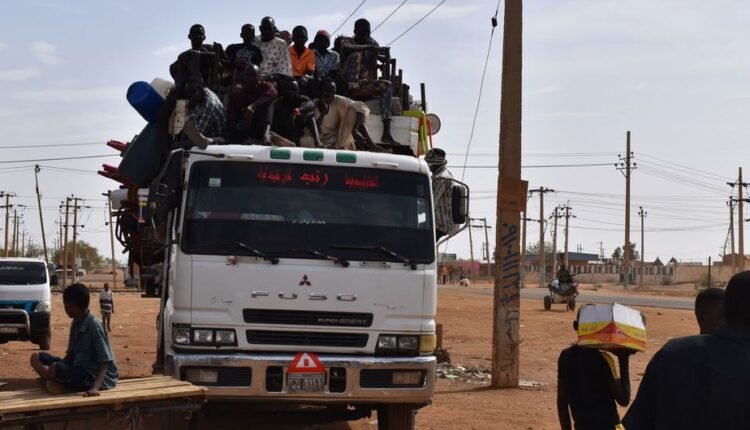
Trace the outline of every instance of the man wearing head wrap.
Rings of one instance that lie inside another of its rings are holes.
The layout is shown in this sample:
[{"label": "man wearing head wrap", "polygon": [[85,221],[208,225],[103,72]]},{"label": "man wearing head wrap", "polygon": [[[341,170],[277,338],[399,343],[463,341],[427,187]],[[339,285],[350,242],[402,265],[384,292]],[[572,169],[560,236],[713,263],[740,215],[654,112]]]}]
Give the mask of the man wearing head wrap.
[{"label": "man wearing head wrap", "polygon": [[446,154],[444,150],[437,148],[432,148],[425,154],[425,159],[432,174],[432,182],[435,220],[436,238],[439,239],[443,236],[447,235],[451,236],[457,233],[461,226],[454,223],[452,215],[452,193],[453,177],[447,168]]}]

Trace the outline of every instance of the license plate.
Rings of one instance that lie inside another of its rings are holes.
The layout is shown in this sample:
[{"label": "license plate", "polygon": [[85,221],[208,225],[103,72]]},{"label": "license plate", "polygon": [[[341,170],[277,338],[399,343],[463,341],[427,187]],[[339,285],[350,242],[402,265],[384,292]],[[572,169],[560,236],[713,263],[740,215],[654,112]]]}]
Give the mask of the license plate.
[{"label": "license plate", "polygon": [[13,333],[18,333],[19,331],[19,329],[14,327],[9,327],[11,328],[5,327],[0,327],[0,333],[8,334]]},{"label": "license plate", "polygon": [[290,373],[288,376],[288,392],[304,392],[308,393],[313,392],[322,392],[325,390],[326,380],[326,373],[319,374],[319,373],[310,374]]}]

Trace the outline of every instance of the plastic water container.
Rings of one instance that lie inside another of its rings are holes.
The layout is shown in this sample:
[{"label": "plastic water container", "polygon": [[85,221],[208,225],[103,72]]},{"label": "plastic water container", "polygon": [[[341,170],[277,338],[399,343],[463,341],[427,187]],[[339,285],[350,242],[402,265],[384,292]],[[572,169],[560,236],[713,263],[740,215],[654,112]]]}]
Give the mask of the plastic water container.
[{"label": "plastic water container", "polygon": [[132,84],[127,91],[127,100],[131,105],[147,122],[151,123],[156,122],[157,116],[160,109],[164,102],[164,98],[148,83],[143,81],[139,81]]},{"label": "plastic water container", "polygon": [[162,98],[166,100],[169,93],[175,86],[174,82],[161,78],[157,77],[152,80],[150,84]]}]

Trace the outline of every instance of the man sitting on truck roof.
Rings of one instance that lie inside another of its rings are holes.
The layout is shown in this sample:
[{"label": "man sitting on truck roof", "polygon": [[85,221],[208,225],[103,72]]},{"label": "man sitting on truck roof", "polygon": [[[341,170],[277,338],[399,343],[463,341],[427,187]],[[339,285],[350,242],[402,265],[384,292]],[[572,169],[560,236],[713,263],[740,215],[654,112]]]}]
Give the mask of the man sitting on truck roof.
[{"label": "man sitting on truck roof", "polygon": [[319,115],[317,120],[321,142],[324,147],[330,148],[354,150],[356,145],[356,149],[379,151],[383,151],[373,143],[366,128],[365,123],[369,110],[363,102],[353,100],[336,94],[336,85],[332,78],[326,78],[321,81],[320,90],[321,95],[318,100],[317,107]]},{"label": "man sitting on truck roof", "polygon": [[392,110],[393,87],[390,81],[378,79],[378,63],[379,55],[387,52],[388,48],[381,48],[371,36],[370,22],[363,18],[355,21],[354,32],[354,37],[340,37],[335,41],[342,58],[339,77],[346,83],[345,94],[353,98],[360,98],[363,94],[372,93],[378,94],[383,124],[383,134],[380,142],[387,144],[398,145],[392,136],[390,129]]},{"label": "man sitting on truck roof", "polygon": [[266,79],[274,75],[279,75],[292,76],[292,67],[287,44],[283,39],[276,37],[276,28],[274,19],[268,16],[263,18],[259,27],[261,34],[260,39],[256,38],[254,42],[260,49],[262,54],[263,60],[260,65],[260,74],[261,78]]},{"label": "man sitting on truck roof", "polygon": [[224,134],[226,125],[226,111],[222,103],[214,92],[204,86],[199,76],[192,76],[185,87],[185,95],[188,99],[188,117],[184,128],[183,133],[190,141],[194,145],[204,150],[207,145],[215,143],[215,139],[220,137]]},{"label": "man sitting on truck roof", "polygon": [[330,34],[325,30],[319,30],[316,35],[313,42],[316,63],[315,68],[315,72],[316,78],[320,80],[328,77],[335,78],[340,62],[340,58],[339,53],[328,49],[331,43]]},{"label": "man sitting on truck roof", "polygon": [[279,82],[278,89],[280,96],[273,103],[273,117],[271,129],[275,133],[297,146],[301,146],[301,140],[305,127],[310,131],[316,147],[321,147],[313,115],[314,105],[309,98],[299,93],[299,85],[293,78],[286,78]]},{"label": "man sitting on truck roof", "polygon": [[241,78],[241,86],[235,89],[229,97],[227,112],[228,119],[227,124],[229,138],[232,143],[243,144],[251,143],[248,139],[270,144],[270,126],[272,118],[270,108],[271,102],[279,95],[273,82],[260,81],[258,67],[250,63],[240,74]]},{"label": "man sitting on truck roof", "polygon": [[247,23],[242,26],[240,35],[243,41],[242,43],[232,44],[228,45],[225,52],[227,62],[234,70],[241,71],[245,69],[248,65],[253,64],[259,66],[263,61],[262,53],[259,47],[253,44],[255,40],[255,27],[251,24]]},{"label": "man sitting on truck roof", "polygon": [[221,54],[223,50],[220,44],[216,43],[212,45],[204,44],[206,37],[204,27],[200,24],[195,24],[190,27],[188,37],[191,42],[191,49],[185,51],[180,54],[175,62],[170,65],[170,73],[178,86],[187,82],[191,74],[199,72],[204,82],[210,84],[214,75],[218,73],[214,68],[213,56]]},{"label": "man sitting on truck roof", "polygon": [[85,285],[78,283],[68,286],[63,293],[63,302],[66,314],[73,319],[71,326],[68,347],[64,359],[44,352],[31,354],[31,366],[45,382],[48,389],[55,394],[68,390],[85,391],[85,396],[98,396],[99,390],[114,388],[119,377],[113,354],[104,327],[101,322],[95,319],[88,309],[90,298],[89,292]]}]

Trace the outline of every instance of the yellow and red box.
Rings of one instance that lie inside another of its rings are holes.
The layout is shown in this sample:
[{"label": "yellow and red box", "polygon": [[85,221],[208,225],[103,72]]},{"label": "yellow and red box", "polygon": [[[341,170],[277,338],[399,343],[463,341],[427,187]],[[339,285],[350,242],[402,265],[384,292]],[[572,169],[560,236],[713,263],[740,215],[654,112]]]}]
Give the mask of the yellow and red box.
[{"label": "yellow and red box", "polygon": [[646,351],[646,329],[645,318],[640,311],[615,303],[610,304],[587,304],[580,308],[578,318],[578,345],[608,350],[625,348],[637,351]]}]

